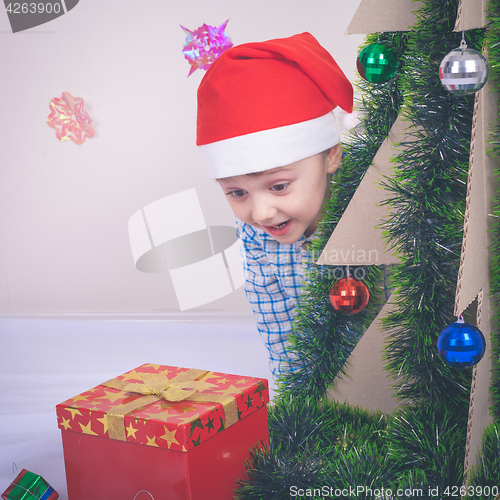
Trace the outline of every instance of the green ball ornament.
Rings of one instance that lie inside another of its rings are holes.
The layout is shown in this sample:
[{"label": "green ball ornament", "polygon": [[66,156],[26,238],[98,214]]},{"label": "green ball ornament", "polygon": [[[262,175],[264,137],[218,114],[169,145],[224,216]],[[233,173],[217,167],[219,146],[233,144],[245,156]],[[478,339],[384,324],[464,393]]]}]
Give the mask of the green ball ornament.
[{"label": "green ball ornament", "polygon": [[357,69],[362,78],[371,83],[385,83],[394,77],[399,67],[399,62],[395,54],[391,49],[380,43],[373,43],[362,49],[357,58]]}]

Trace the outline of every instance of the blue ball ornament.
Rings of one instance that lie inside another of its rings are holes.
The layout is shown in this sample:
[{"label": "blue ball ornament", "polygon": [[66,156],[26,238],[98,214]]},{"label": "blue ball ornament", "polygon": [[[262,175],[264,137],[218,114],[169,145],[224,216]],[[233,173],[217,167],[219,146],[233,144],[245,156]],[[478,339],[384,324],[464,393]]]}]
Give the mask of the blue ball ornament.
[{"label": "blue ball ornament", "polygon": [[482,358],[484,354],[486,345],[484,336],[478,328],[471,324],[460,319],[456,322],[447,326],[439,335],[437,343],[438,352],[442,359],[449,365],[455,368],[464,369],[472,366],[478,363]]}]

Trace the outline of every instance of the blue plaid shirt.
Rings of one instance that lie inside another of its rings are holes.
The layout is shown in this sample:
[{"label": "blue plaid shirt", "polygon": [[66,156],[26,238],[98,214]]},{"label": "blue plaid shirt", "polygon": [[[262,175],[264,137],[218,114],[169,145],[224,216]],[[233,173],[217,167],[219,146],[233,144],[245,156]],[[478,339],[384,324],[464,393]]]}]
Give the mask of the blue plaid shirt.
[{"label": "blue plaid shirt", "polygon": [[293,371],[293,362],[294,358],[290,352],[288,338],[292,330],[292,320],[296,304],[303,282],[303,267],[308,255],[308,242],[314,238],[314,234],[308,238],[302,237],[296,242],[292,244],[284,244],[280,243],[262,230],[252,227],[236,218],[237,233],[242,243],[241,247],[242,259],[245,275],[245,292],[253,310],[257,323],[257,327],[264,342],[269,352],[271,373],[275,376],[285,371]]}]

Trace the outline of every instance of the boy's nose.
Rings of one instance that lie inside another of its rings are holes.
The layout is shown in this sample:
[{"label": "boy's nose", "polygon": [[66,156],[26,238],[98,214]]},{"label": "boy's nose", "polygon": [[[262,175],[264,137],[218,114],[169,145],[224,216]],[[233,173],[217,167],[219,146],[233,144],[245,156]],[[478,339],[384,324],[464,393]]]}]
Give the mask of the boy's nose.
[{"label": "boy's nose", "polygon": [[267,200],[262,198],[258,198],[260,199],[256,199],[252,208],[252,216],[254,221],[259,224],[264,225],[268,225],[273,219],[277,215],[278,211],[275,205]]}]

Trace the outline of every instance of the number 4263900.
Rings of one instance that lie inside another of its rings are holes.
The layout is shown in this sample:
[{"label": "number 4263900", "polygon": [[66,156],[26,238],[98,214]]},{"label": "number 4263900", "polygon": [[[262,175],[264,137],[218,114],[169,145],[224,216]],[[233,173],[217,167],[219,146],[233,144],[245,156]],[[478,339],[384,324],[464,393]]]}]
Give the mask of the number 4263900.
[{"label": "number 4263900", "polygon": [[61,4],[57,1],[52,4],[48,2],[46,3],[9,3],[6,7],[7,12],[10,14],[42,14],[46,13],[49,14],[53,13],[57,14],[61,12]]}]

